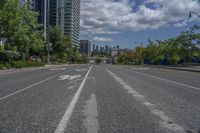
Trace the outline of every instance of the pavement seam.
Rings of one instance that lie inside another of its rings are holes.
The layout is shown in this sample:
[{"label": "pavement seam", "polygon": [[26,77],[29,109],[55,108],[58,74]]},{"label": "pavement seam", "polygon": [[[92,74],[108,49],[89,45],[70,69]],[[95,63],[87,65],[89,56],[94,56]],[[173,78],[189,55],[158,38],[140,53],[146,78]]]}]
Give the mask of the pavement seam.
[{"label": "pavement seam", "polygon": [[87,131],[87,133],[98,133],[99,127],[99,125],[97,117],[98,117],[97,104],[96,96],[95,94],[91,94],[90,98],[87,100],[84,106],[84,110],[82,111],[85,117],[86,117],[83,121],[83,125],[86,127]]},{"label": "pavement seam", "polygon": [[54,133],[64,133],[64,132],[67,127],[69,121],[71,117],[76,104],[79,98],[85,84],[89,74],[93,66],[91,66],[85,76],[79,87],[72,100],[64,114],[61,120]]}]

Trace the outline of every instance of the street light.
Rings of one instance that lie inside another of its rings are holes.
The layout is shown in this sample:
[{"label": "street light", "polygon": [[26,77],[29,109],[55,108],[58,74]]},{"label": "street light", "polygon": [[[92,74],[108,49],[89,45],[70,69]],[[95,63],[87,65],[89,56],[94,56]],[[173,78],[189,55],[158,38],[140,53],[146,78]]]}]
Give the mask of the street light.
[{"label": "street light", "polygon": [[[47,51],[47,62],[48,66],[50,62],[50,58],[49,45],[49,35],[48,36],[48,40],[47,37],[47,13],[49,14],[49,5],[49,0],[44,0],[44,41],[46,45]],[[48,29],[49,27],[49,20],[48,21]],[[47,3],[48,5],[48,9],[47,8]],[[49,16],[48,14],[48,20],[49,18]],[[48,11],[48,12],[46,11],[48,10]],[[49,34],[49,30],[48,33]]]}]

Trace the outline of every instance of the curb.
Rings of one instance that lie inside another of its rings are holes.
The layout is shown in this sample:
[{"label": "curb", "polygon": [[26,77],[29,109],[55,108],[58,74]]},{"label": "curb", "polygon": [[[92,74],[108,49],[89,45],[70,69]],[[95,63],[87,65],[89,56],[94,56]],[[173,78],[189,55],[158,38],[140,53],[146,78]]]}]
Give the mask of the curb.
[{"label": "curb", "polygon": [[166,67],[157,67],[160,68],[167,69],[176,70],[183,71],[196,72],[200,72],[200,69],[192,69],[184,68],[180,68]]},{"label": "curb", "polygon": [[188,68],[184,67],[186,68],[176,67],[162,66],[155,66],[149,65],[151,66],[141,66],[144,67],[156,68],[167,69],[176,70],[183,71],[196,72],[200,72],[200,69],[192,69]]},{"label": "curb", "polygon": [[24,68],[14,69],[0,70],[0,74],[3,73],[5,73],[17,72],[26,71],[36,70],[45,69],[59,67],[63,67],[70,66],[73,64],[64,64],[60,65],[47,65],[40,67],[32,67]]}]

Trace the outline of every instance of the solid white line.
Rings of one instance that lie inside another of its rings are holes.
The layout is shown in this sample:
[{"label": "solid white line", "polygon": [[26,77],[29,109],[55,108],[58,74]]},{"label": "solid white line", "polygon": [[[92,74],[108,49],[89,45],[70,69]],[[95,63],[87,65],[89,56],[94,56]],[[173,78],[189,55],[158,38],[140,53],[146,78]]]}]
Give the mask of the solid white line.
[{"label": "solid white line", "polygon": [[7,98],[17,94],[31,88],[37,85],[45,82],[58,76],[64,74],[62,73],[66,73],[64,72],[59,74],[58,74],[54,76],[53,76],[41,81],[29,86],[19,90],[10,94],[0,98],[0,101],[5,100]]},{"label": "solid white line", "polygon": [[170,80],[162,78],[148,74],[147,74],[133,70],[130,70],[136,72],[134,73],[139,73],[139,74],[147,76],[153,78],[161,80],[168,82],[173,83],[177,85],[184,86],[185,87],[194,89],[200,91],[200,88],[189,85],[177,82]]},{"label": "solid white line", "polygon": [[55,133],[64,133],[65,130],[67,126],[69,121],[74,109],[77,102],[79,98],[85,84],[89,74],[93,66],[91,66],[88,71],[83,80],[77,91],[72,100],[66,111],[59,124],[56,130],[55,129]]}]

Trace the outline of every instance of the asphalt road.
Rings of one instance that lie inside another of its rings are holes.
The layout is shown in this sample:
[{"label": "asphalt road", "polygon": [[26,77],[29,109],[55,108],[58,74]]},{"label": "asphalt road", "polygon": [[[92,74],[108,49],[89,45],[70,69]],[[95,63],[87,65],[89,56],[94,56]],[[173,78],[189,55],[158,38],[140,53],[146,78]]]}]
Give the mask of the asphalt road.
[{"label": "asphalt road", "polygon": [[164,69],[114,65],[73,65],[71,66],[62,66],[58,67],[7,72],[0,72],[0,133],[197,133],[200,128],[200,73]]}]

